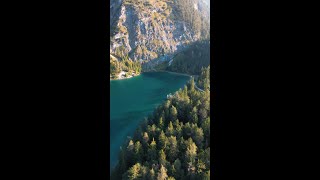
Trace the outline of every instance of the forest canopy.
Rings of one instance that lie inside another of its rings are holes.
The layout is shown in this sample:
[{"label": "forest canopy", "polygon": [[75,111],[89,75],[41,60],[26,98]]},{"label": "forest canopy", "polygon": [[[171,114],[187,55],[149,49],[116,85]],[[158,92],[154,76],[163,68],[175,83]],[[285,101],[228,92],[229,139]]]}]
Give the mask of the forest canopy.
[{"label": "forest canopy", "polygon": [[[203,91],[199,91],[196,87],[195,80],[192,78],[189,83],[170,97],[161,105],[156,108],[152,115],[145,119],[137,129],[133,137],[127,140],[121,148],[119,158],[119,162],[112,173],[111,179],[127,179],[131,180],[142,179],[152,179],[156,180],[169,179],[210,179],[210,92],[208,88]],[[210,67],[203,69],[197,81],[202,83],[204,87],[211,87],[206,83],[211,83],[206,71],[210,71]]]}]

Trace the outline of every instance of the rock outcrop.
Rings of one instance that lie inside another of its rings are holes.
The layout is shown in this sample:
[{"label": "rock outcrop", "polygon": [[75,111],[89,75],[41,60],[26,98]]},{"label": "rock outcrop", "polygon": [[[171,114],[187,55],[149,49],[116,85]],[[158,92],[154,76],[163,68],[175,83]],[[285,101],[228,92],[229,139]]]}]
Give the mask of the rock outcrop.
[{"label": "rock outcrop", "polygon": [[[189,44],[198,40],[201,38],[201,31],[195,31],[190,24],[179,17],[179,8],[177,5],[176,0],[111,0],[110,9],[110,27],[111,25],[110,36],[111,40],[110,45],[110,53],[119,57],[127,56],[132,60],[144,63],[161,58],[163,60],[162,56],[167,55],[169,56],[183,49]],[[203,13],[204,5],[200,2],[203,0],[189,0],[195,3],[194,10]],[[208,12],[204,14],[208,16]]]}]

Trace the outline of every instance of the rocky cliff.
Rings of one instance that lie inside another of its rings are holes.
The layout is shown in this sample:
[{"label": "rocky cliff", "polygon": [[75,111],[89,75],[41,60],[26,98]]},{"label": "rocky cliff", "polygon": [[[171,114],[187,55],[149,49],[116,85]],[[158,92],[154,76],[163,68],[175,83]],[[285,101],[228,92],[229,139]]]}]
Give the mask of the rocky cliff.
[{"label": "rocky cliff", "polygon": [[[156,61],[170,60],[169,57],[182,50],[190,44],[204,38],[209,38],[209,25],[210,21],[209,14],[210,10],[203,0],[111,0],[110,5],[110,54],[120,58],[126,57],[134,61],[138,61],[144,64],[153,60]],[[156,63],[148,63],[152,64]]]}]

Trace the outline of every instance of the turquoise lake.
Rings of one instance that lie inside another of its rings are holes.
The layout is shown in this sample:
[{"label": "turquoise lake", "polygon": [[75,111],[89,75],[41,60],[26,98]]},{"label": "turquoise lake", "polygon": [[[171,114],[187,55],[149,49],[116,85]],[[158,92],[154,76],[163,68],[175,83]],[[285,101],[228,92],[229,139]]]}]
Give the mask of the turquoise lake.
[{"label": "turquoise lake", "polygon": [[120,147],[128,137],[126,136],[132,136],[139,123],[146,117],[153,112],[153,110],[165,100],[168,93],[173,93],[183,87],[190,78],[187,76],[164,72],[149,72],[147,73],[143,73],[139,76],[128,79],[120,80],[114,80],[110,81],[110,168],[112,169],[117,164]]}]

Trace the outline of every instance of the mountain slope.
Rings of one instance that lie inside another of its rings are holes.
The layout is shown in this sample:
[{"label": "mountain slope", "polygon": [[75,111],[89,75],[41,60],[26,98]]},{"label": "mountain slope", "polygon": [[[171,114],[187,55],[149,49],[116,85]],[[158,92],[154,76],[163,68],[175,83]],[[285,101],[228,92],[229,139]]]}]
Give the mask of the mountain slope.
[{"label": "mountain slope", "polygon": [[195,42],[201,39],[209,39],[209,8],[205,5],[203,0],[112,0],[110,3],[110,27],[111,25],[110,36],[111,40],[110,45],[110,54],[121,58],[127,56],[130,60],[137,61],[141,63],[146,63],[152,60],[156,60],[160,58],[164,55],[173,56],[175,53],[185,49],[190,43]]}]

